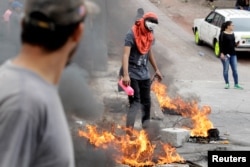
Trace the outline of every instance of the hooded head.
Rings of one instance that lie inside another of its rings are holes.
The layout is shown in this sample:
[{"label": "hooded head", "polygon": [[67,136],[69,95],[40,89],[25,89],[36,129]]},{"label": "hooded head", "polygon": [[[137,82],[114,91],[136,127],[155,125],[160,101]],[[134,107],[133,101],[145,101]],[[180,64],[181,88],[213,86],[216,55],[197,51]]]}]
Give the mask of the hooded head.
[{"label": "hooded head", "polygon": [[156,14],[152,12],[147,12],[149,13],[144,14],[143,18],[144,20],[144,24],[147,29],[151,31],[153,31],[156,26],[157,26],[158,22],[158,18]]},{"label": "hooded head", "polygon": [[154,29],[158,23],[158,18],[156,14],[152,12],[148,12],[144,14],[142,18],[136,21],[134,26],[132,28],[133,33],[135,38],[135,42],[138,49],[141,54],[147,54],[151,47],[152,43],[154,39],[153,32]]}]

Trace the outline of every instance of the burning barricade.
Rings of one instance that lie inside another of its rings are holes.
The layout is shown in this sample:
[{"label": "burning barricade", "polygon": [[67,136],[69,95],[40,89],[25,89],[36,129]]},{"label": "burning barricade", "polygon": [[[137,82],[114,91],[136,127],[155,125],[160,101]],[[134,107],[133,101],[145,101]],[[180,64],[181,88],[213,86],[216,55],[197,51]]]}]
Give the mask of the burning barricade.
[{"label": "burning barricade", "polygon": [[168,96],[167,91],[167,86],[159,82],[155,81],[152,85],[152,90],[156,95],[159,102],[161,108],[164,109],[172,110],[183,117],[187,118],[191,120],[192,127],[182,127],[190,130],[190,137],[189,141],[191,142],[208,143],[211,141],[215,141],[222,140],[224,144],[228,144],[228,141],[225,141],[225,139],[220,138],[218,129],[214,128],[213,123],[209,120],[208,116],[211,112],[211,107],[209,106],[205,106],[199,107],[198,103],[195,101],[188,102],[184,101],[181,97],[171,98]]},{"label": "burning barricade", "polygon": [[[175,148],[170,145],[159,142],[154,143],[149,140],[147,134],[144,130],[139,131],[135,130],[127,129],[119,126],[113,127],[109,130],[100,129],[96,126],[87,125],[85,130],[79,130],[78,135],[87,139],[88,139],[89,143],[95,147],[104,149],[111,148],[115,151],[114,158],[118,164],[122,164],[139,167],[140,166],[153,166],[162,164],[177,163],[183,163],[184,159],[177,153]],[[130,136],[125,132],[130,131]]]},{"label": "burning barricade", "polygon": [[[78,131],[78,136],[85,138],[88,142],[91,145],[95,148],[102,149],[110,149],[114,150],[111,155],[118,165],[119,164],[138,167],[147,166],[151,167],[160,165],[176,163],[181,164],[189,163],[183,157],[178,154],[175,147],[169,143],[165,143],[161,140],[151,141],[146,131],[142,130],[128,129],[117,124],[118,125],[113,124],[113,125],[105,129],[101,126],[93,125],[87,125],[83,128]],[[204,143],[210,143],[211,141],[215,141],[220,140],[219,133],[218,129],[214,128],[213,123],[209,120],[208,116],[211,112],[211,107],[207,106],[200,107],[196,101],[188,102],[184,101],[179,97],[171,99],[167,94],[167,87],[163,84],[156,81],[152,83],[152,90],[155,94],[159,102],[161,108],[163,109],[167,108],[176,112],[183,117],[190,119],[192,126],[190,127],[183,127],[184,129],[188,129],[189,135],[189,142]],[[222,144],[227,144],[226,142]]]}]

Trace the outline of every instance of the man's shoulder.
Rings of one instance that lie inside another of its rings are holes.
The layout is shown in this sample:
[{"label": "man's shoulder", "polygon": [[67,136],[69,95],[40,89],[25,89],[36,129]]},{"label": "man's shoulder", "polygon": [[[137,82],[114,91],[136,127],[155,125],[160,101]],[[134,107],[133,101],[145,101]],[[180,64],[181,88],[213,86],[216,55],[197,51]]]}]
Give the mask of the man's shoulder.
[{"label": "man's shoulder", "polygon": [[5,98],[9,97],[13,98],[14,101],[23,102],[20,104],[29,105],[38,105],[46,102],[47,96],[52,94],[56,90],[53,87],[44,81],[35,74],[27,70],[22,70],[9,67],[5,66],[4,66],[0,68],[0,90],[1,94],[0,96],[0,100],[2,100]]},{"label": "man's shoulder", "polygon": [[126,34],[126,39],[129,40],[135,39],[134,38],[134,34],[132,30],[133,29],[129,29]]},{"label": "man's shoulder", "polygon": [[133,35],[133,33],[132,29],[130,29],[126,32],[126,36],[131,35]]}]

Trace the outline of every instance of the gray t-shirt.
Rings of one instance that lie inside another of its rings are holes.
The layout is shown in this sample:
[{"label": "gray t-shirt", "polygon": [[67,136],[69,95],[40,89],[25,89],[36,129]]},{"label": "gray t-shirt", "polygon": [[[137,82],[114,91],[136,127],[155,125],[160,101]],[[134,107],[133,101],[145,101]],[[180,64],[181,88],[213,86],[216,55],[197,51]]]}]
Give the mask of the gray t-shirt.
[{"label": "gray t-shirt", "polygon": [[50,84],[34,73],[28,70],[16,66],[9,60],[0,67],[0,166],[3,167],[74,167],[74,157],[72,140],[67,122],[57,90],[56,86]]},{"label": "gray t-shirt", "polygon": [[129,57],[129,65],[128,69],[130,78],[136,79],[139,80],[143,80],[150,79],[150,75],[148,66],[149,54],[142,55],[137,48],[132,30],[130,29],[126,35],[125,40],[125,44],[123,45],[131,47],[131,49]]}]

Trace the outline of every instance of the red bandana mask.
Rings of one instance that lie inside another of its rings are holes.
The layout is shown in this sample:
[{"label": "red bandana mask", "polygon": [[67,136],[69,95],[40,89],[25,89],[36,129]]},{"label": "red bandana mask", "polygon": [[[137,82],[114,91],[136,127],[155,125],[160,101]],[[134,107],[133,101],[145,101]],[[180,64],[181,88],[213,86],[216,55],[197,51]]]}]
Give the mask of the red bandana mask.
[{"label": "red bandana mask", "polygon": [[136,22],[134,26],[133,24],[132,30],[135,38],[135,42],[138,49],[141,54],[145,54],[149,51],[151,46],[154,39],[153,32],[149,30],[145,27],[145,19],[152,18],[156,20],[158,20],[158,18],[156,14],[152,12],[147,12],[149,13],[144,14],[143,18],[142,18],[137,21]]}]

